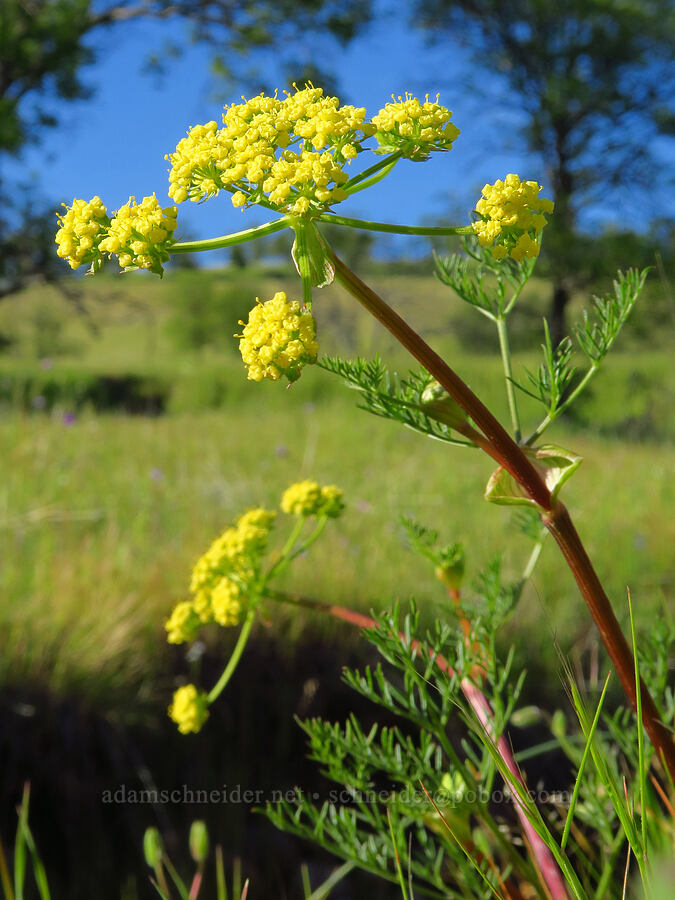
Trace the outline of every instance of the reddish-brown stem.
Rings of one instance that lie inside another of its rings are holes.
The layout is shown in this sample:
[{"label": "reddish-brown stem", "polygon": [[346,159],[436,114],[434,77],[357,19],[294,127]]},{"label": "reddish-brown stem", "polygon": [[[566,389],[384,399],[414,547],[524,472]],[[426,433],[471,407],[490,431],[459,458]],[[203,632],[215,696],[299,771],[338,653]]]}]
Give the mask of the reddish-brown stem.
[{"label": "reddish-brown stem", "polygon": [[[543,882],[553,900],[569,900],[569,895],[559,868],[553,856],[529,820],[526,809],[519,797],[513,782],[517,783],[523,790],[527,791],[526,784],[514,758],[509,741],[502,735],[496,739],[497,750],[513,779],[509,786],[512,791],[513,802],[527,842],[531,849],[532,855]],[[368,631],[378,625],[375,619],[343,606],[323,603],[308,597],[271,592],[269,596],[278,601],[287,602],[323,613]],[[482,728],[490,739],[494,741],[493,714],[488,700],[478,687],[466,677],[460,681],[461,689],[472,708]],[[441,671],[452,677],[455,673],[446,659],[440,654],[434,656],[434,661]],[[410,646],[414,650],[420,649],[420,642],[414,639]]]},{"label": "reddish-brown stem", "polygon": [[[542,515],[542,519],[558,544],[582,593],[623,687],[632,705],[636,708],[635,664],[632,652],[617,620],[611,604],[599,580],[566,507],[558,501],[552,511]],[[643,724],[652,743],[671,776],[675,780],[675,745],[671,734],[661,720],[659,713],[645,683],[641,678],[640,685]]]},{"label": "reddish-brown stem", "polygon": [[545,510],[551,507],[551,495],[535,467],[493,415],[455,372],[406,322],[336,256],[334,256],[336,280],[344,286],[368,311],[390,331],[453,398],[484,434],[488,444],[480,445],[523,486],[531,497]]},{"label": "reddish-brown stem", "polygon": [[[635,671],[633,657],[606,595],[566,510],[554,502],[542,476],[519,446],[466,384],[391,307],[349,269],[337,256],[333,255],[336,278],[436,379],[482,431],[487,442],[478,444],[513,477],[540,508],[543,520],[557,541],[574,575],[632,705],[636,709]],[[672,736],[661,721],[653,700],[646,686],[641,681],[641,696],[644,726],[661,760],[675,781],[675,744]]]}]

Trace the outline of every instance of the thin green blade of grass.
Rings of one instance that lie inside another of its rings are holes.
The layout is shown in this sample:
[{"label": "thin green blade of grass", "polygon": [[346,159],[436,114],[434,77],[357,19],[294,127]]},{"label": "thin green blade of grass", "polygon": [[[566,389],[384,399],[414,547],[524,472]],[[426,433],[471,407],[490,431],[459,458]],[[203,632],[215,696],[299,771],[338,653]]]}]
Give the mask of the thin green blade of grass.
[{"label": "thin green blade of grass", "polygon": [[175,868],[169,859],[165,856],[164,860],[164,864],[171,878],[179,893],[182,900],[190,900],[189,892],[183,881]]},{"label": "thin green blade of grass", "polygon": [[[642,872],[643,864],[641,857],[640,841],[632,814],[627,801],[625,802],[609,770],[606,759],[603,755],[603,749],[597,747],[597,732],[591,744],[591,755],[598,774],[607,791],[615,811]],[[573,702],[582,730],[586,735],[590,729],[590,725],[583,701],[574,680],[570,680]]]},{"label": "thin green blade of grass", "polygon": [[27,822],[30,792],[29,785],[25,784],[22,801],[19,811],[19,819],[17,828],[14,859],[14,879],[16,900],[24,900],[24,890],[27,858],[24,826]]},{"label": "thin green blade of grass", "polygon": [[335,886],[351,871],[355,868],[355,863],[348,861],[338,868],[320,885],[309,895],[307,896],[306,900],[324,900]]},{"label": "thin green blade of grass", "polygon": [[594,718],[586,742],[581,761],[579,766],[571,799],[560,844],[561,850],[565,849],[569,835],[577,803],[582,780],[587,760],[591,751],[591,747],[600,716],[611,674],[612,673],[608,673],[596,710]]},{"label": "thin green blade of grass", "polygon": [[516,795],[531,826],[544,843],[553,856],[563,874],[568,887],[572,888],[577,900],[585,900],[586,894],[571,864],[564,851],[560,848],[550,832],[536,805],[524,787],[514,778],[513,774],[505,763],[495,742],[485,730],[477,723],[468,718],[467,722],[487,749],[505,782]]},{"label": "thin green blade of grass", "polygon": [[216,864],[217,899],[218,900],[228,900],[228,892],[224,869],[223,853],[221,845],[217,845],[215,850]]},{"label": "thin green blade of grass", "polygon": [[642,710],[641,684],[635,625],[630,589],[628,589],[627,594],[635,672],[636,702],[636,723],[638,742],[638,763],[640,810],[640,829],[642,844],[643,862],[647,865],[646,810],[646,776],[645,755]]},{"label": "thin green blade of grass", "polygon": [[5,900],[14,900],[14,895],[6,859],[1,840],[0,842],[0,883],[2,886]]},{"label": "thin green blade of grass", "polygon": [[27,820],[23,824],[24,837],[32,860],[34,878],[41,898],[41,900],[51,900],[46,871],[37,851],[37,848]]},{"label": "thin green blade of grass", "polygon": [[447,820],[427,790],[423,782],[419,782],[427,798],[437,814],[438,814],[445,827],[455,842],[478,873],[497,900],[504,900],[478,864],[458,838]]},{"label": "thin green blade of grass", "polygon": [[403,900],[409,900],[408,893],[404,878],[394,832],[390,809],[387,807],[387,819],[392,842],[399,886],[402,894]]},{"label": "thin green blade of grass", "polygon": [[163,891],[159,884],[155,879],[151,878],[151,883],[159,895],[163,900],[170,900],[169,896]]}]

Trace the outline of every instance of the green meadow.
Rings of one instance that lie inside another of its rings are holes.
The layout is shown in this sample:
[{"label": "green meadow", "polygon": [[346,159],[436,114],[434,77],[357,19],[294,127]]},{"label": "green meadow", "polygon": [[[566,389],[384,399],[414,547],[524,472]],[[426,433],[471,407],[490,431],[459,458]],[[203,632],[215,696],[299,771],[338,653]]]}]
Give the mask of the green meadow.
[{"label": "green meadow", "polygon": [[[290,482],[309,477],[343,487],[349,508],[287,577],[290,587],[319,599],[369,611],[415,596],[424,614],[442,615],[447,602],[427,563],[408,550],[399,518],[404,514],[438,530],[444,540],[465,543],[470,581],[498,553],[508,574],[516,579],[529,555],[529,540],[513,527],[513,512],[481,500],[492,467],[484,455],[437,442],[356,409],[358,397],[321,369],[307,369],[296,385],[248,383],[232,335],[254,299],[296,286],[286,269],[178,270],[160,281],[134,275],[76,281],[76,303],[51,288],[36,288],[0,304],[0,448],[4,472],[0,489],[0,628],[4,636],[0,678],[5,684],[28,680],[106,700],[130,689],[151,694],[170,653],[163,639],[163,620],[186,591],[192,563],[231,520],[252,504],[275,505]],[[621,619],[626,621],[628,586],[643,628],[673,599],[675,430],[671,308],[665,291],[655,282],[576,412],[553,426],[546,438],[582,455],[584,461],[564,496]],[[490,326],[429,275],[378,266],[368,279],[451,363],[503,421],[507,421],[503,376]],[[555,546],[548,543],[504,639],[515,642],[523,659],[542,655],[555,635],[562,649],[582,655],[596,644],[585,607]],[[315,307],[322,353],[382,357],[403,374],[410,364],[384,331],[335,288],[317,292]],[[534,280],[512,318],[516,376],[535,367],[549,285]],[[304,613],[271,610],[268,626],[292,641],[308,630],[335,628]],[[534,427],[537,405],[523,396],[523,419]],[[276,538],[282,541],[286,525],[279,516]],[[578,298],[572,317],[580,316],[584,298]],[[546,650],[552,674],[557,660]]]}]

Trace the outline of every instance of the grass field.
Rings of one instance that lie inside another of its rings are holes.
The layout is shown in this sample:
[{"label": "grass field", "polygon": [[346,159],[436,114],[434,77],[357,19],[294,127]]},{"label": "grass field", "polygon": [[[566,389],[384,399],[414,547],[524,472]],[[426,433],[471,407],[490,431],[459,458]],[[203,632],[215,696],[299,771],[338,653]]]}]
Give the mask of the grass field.
[{"label": "grass field", "polygon": [[[87,281],[84,305],[99,334],[62,298],[45,288],[1,304],[0,330],[9,343],[0,370],[7,384],[0,436],[5,473],[0,490],[0,527],[4,549],[0,572],[0,628],[4,635],[0,680],[46,679],[54,689],[77,689],[94,696],[151,683],[163,659],[163,618],[186,590],[191,564],[223,527],[250,504],[275,504],[288,483],[308,476],[341,485],[347,494],[348,512],[289,576],[293,586],[320,599],[368,609],[415,595],[424,609],[443,614],[444,596],[425,563],[406,549],[399,520],[403,513],[439,530],[446,541],[463,540],[473,575],[496,553],[503,553],[505,571],[515,578],[529,555],[528,540],[510,527],[511,514],[480,499],[492,466],[485,457],[430,440],[354,409],[356,397],[324,372],[310,369],[290,391],[279,384],[248,384],[230,336],[256,294],[265,297],[290,282],[286,274],[178,271],[163,282],[135,277]],[[574,418],[554,427],[549,438],[583,455],[585,462],[565,492],[568,505],[622,619],[629,585],[642,626],[672,599],[675,587],[672,559],[675,453],[669,440],[675,433],[672,366],[664,329],[647,329],[639,316]],[[494,341],[487,322],[475,322],[436,280],[415,276],[380,276],[376,285],[430,340],[504,420],[506,408],[499,361],[488,352]],[[564,649],[587,646],[594,639],[583,604],[555,547],[549,543],[509,631],[525,657],[549,646],[556,632]],[[169,384],[168,415],[150,417],[105,413],[57,399],[47,411],[18,409],[11,392],[30,374],[33,406],[44,379],[77,378],[104,373],[154,376]],[[320,293],[315,304],[323,351],[382,356],[405,369],[406,358],[367,317],[332,289]],[[546,285],[533,284],[514,323],[514,346],[537,344]],[[306,618],[285,616],[276,625],[291,636],[307,626]],[[516,363],[535,366],[536,352],[516,353]],[[525,418],[535,423],[533,404],[525,404]],[[206,333],[194,335],[209,315]]]}]

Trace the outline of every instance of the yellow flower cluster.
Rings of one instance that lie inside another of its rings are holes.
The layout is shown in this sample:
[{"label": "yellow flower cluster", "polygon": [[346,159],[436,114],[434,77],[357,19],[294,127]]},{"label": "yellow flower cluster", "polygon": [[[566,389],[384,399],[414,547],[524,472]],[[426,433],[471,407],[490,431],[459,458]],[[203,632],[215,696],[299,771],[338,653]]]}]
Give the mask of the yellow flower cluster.
[{"label": "yellow flower cluster", "polygon": [[121,268],[138,267],[162,274],[162,263],[169,259],[168,247],[177,224],[177,210],[175,206],[162,208],[154,194],[137,205],[133,197],[110,218],[100,198],[95,197],[89,202],[75,199],[65,215],[58,217],[61,226],[56,234],[57,254],[67,259],[72,269],[87,263],[101,264],[104,252],[111,257],[117,255]]},{"label": "yellow flower cluster", "polygon": [[[375,127],[365,121],[366,109],[340,105],[337,97],[324,97],[322,89],[309,86],[282,99],[262,95],[225,108],[222,129],[214,121],[194,127],[167,158],[171,163],[169,194],[177,203],[189,199],[198,201],[214,195],[222,189],[231,190],[233,204],[240,207],[263,200],[281,210],[301,215],[313,210],[320,211],[347,196],[341,186],[349,179],[343,166],[356,156],[363,140],[374,133]],[[298,144],[296,152],[289,148]]]},{"label": "yellow flower cluster", "polygon": [[191,600],[179,602],[165,624],[168,643],[182,643],[193,639],[200,625],[211,621],[226,627],[238,624],[246,594],[258,571],[260,557],[266,549],[268,536],[276,514],[261,508],[255,508],[239,517],[235,526],[229,528],[217,538],[194,566],[190,586]]},{"label": "yellow flower cluster", "polygon": [[172,703],[168,709],[169,716],[178,726],[178,730],[183,734],[198,733],[209,716],[207,694],[199,692],[194,684],[189,684],[177,689],[174,694]]},{"label": "yellow flower cluster", "polygon": [[304,365],[316,362],[318,348],[315,321],[310,311],[303,309],[299,301],[288,301],[285,292],[277,292],[270,301],[262,303],[257,299],[257,305],[251,310],[247,324],[240,320],[244,328],[238,345],[244,362],[247,366],[249,380],[259,381],[265,378],[277,380],[284,374],[291,382],[297,380]]},{"label": "yellow flower cluster", "polygon": [[303,517],[316,516],[325,516],[333,518],[337,518],[344,509],[343,491],[334,485],[321,486],[314,480],[305,480],[290,486],[284,493],[281,500],[281,509],[286,513]]},{"label": "yellow flower cluster", "polygon": [[449,150],[460,133],[459,129],[450,120],[453,112],[438,103],[438,94],[435,102],[429,100],[428,94],[423,102],[407,93],[404,98],[400,97],[385,105],[372,120],[377,129],[377,138],[382,148],[388,151],[399,150],[404,157],[417,161],[427,159],[431,151],[438,150],[442,151]]},{"label": "yellow flower cluster", "polygon": [[486,184],[482,191],[482,196],[476,205],[476,212],[482,217],[472,224],[481,246],[491,247],[494,258],[501,259],[508,255],[519,261],[538,255],[540,247],[537,237],[547,223],[547,215],[553,211],[554,205],[552,201],[538,196],[543,187],[534,181],[522,182],[516,174],[508,174],[504,181],[498,180],[494,185]]},{"label": "yellow flower cluster", "polygon": [[162,208],[154,194],[144,198],[138,205],[133,197],[116,212],[110,224],[107,235],[99,244],[99,249],[111,255],[117,255],[121,268],[136,267],[150,270],[159,274],[163,271],[162,263],[168,261],[167,243],[172,240],[172,236],[177,224],[177,210],[175,206]]},{"label": "yellow flower cluster", "polygon": [[58,256],[67,260],[72,269],[76,269],[81,265],[94,262],[100,259],[99,244],[104,237],[110,221],[107,210],[100,197],[96,196],[89,201],[74,199],[70,208],[63,204],[66,211],[64,215],[56,214],[60,226],[55,237]]}]

